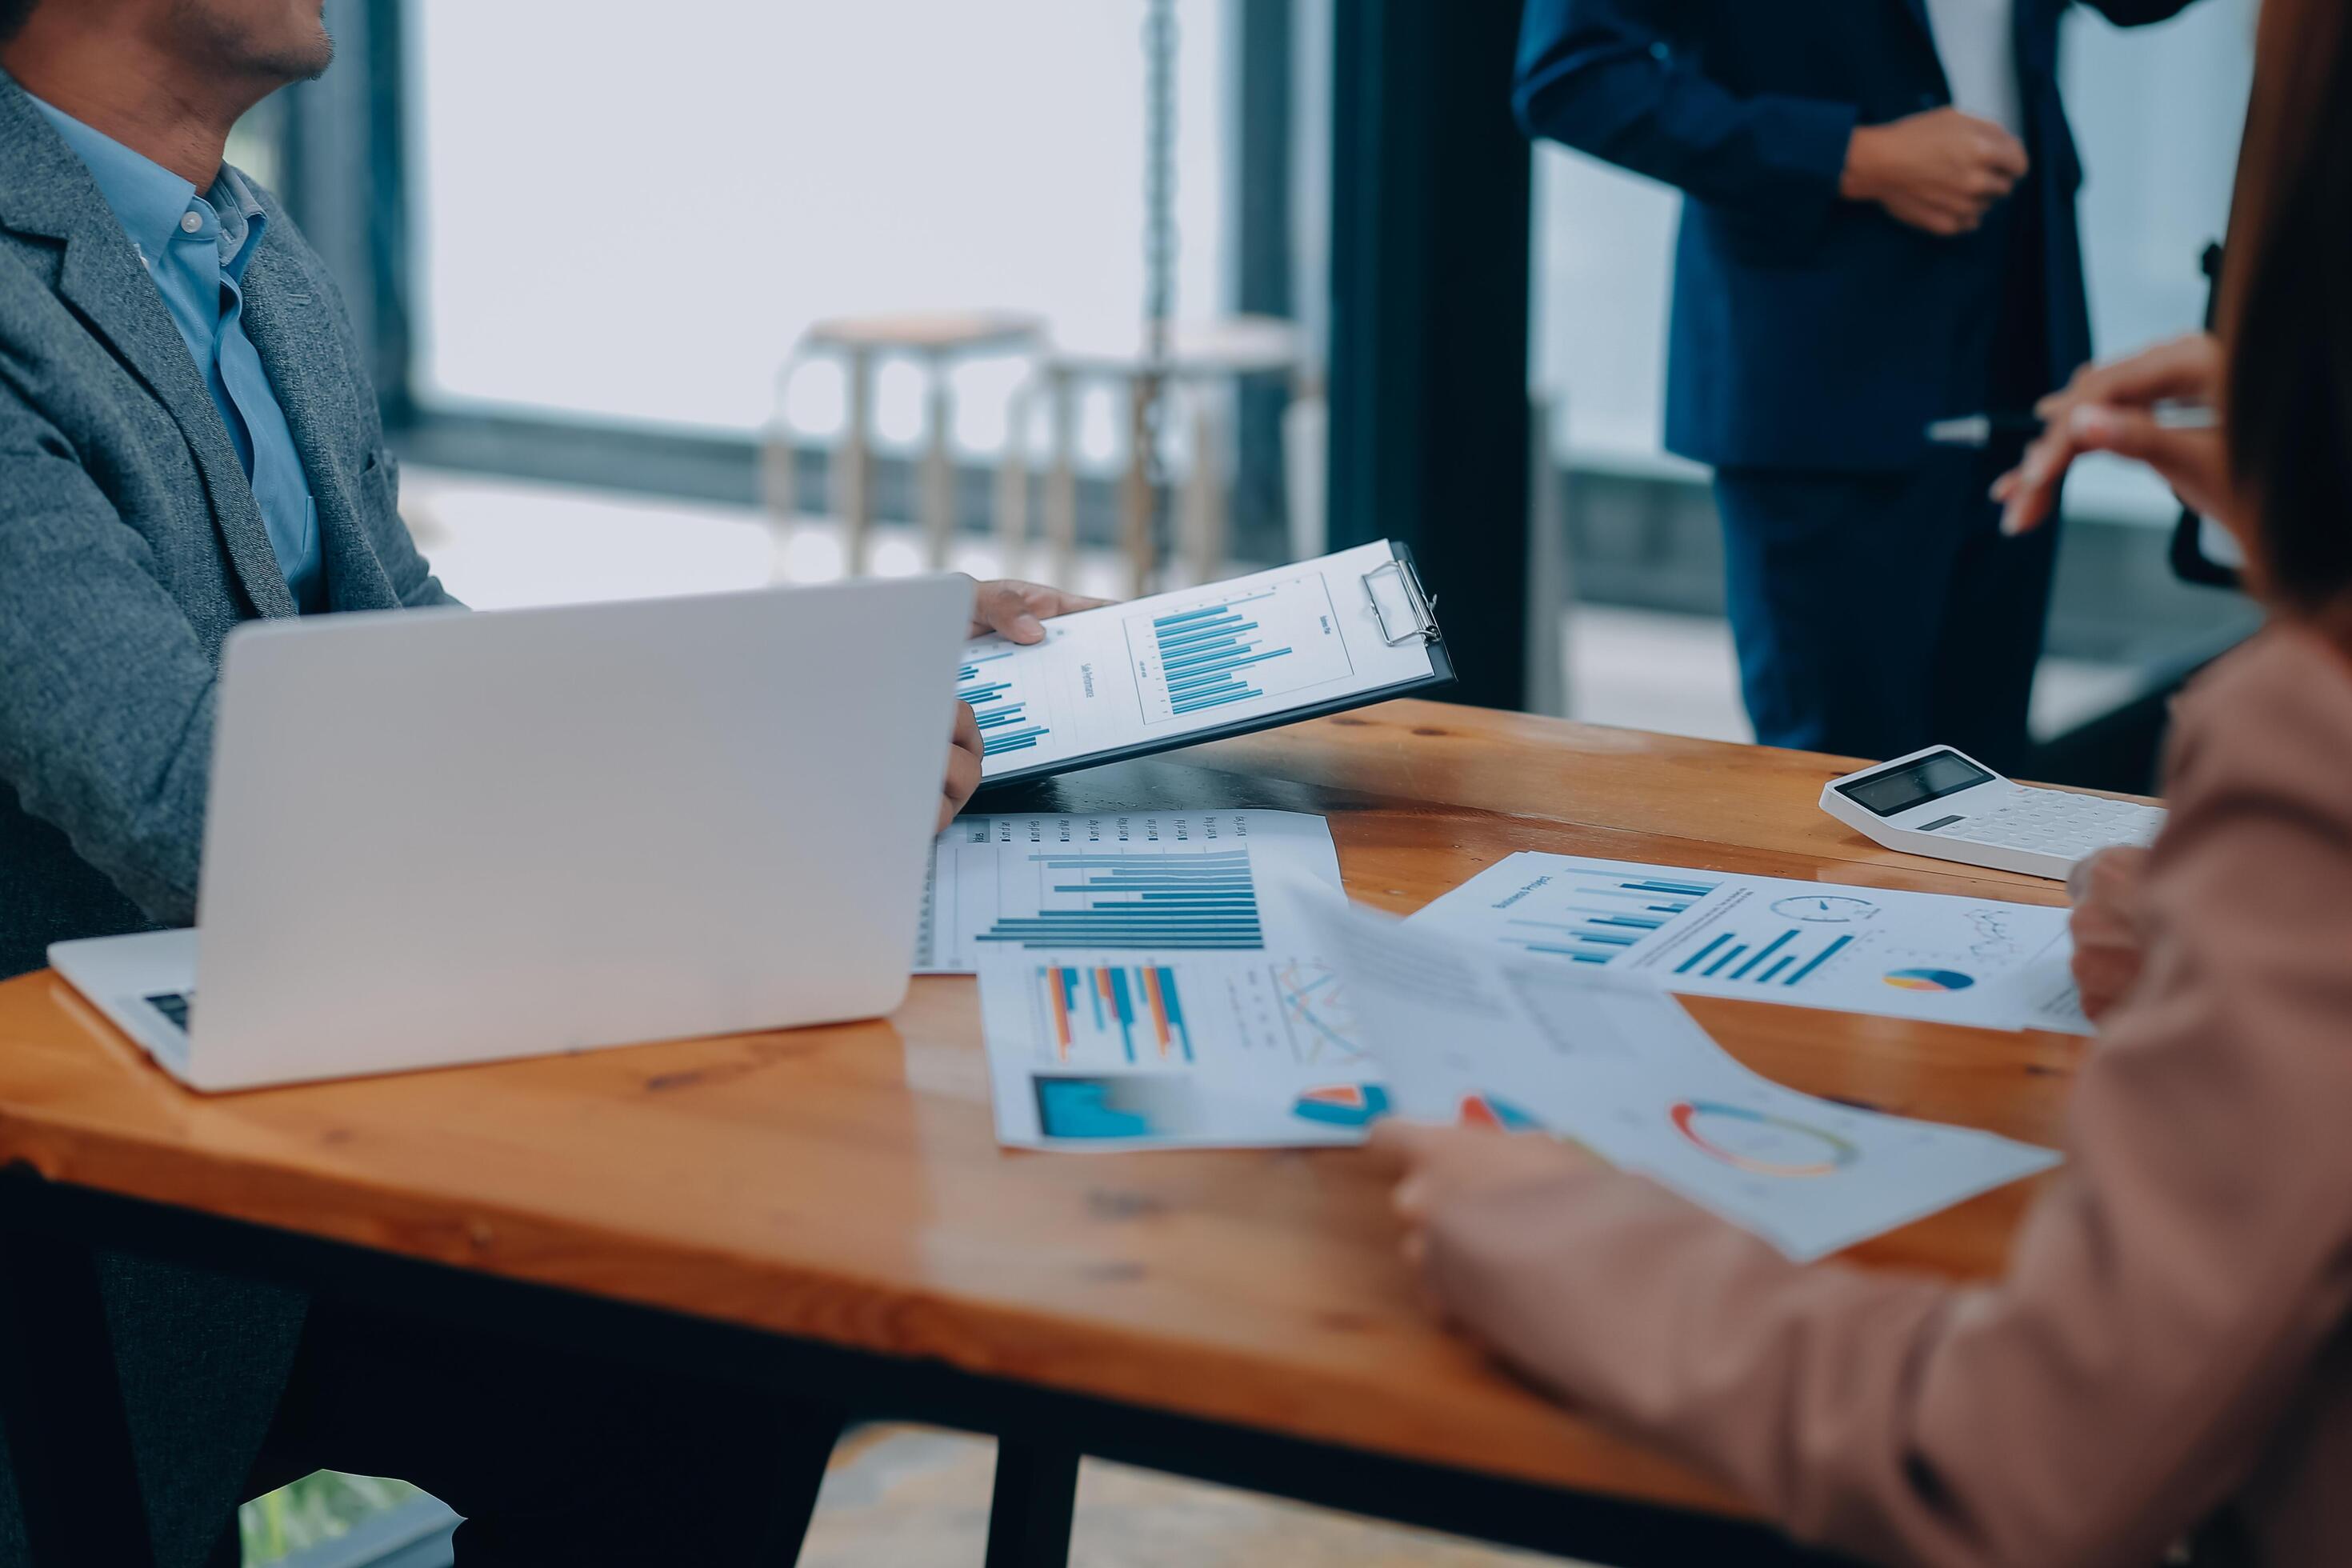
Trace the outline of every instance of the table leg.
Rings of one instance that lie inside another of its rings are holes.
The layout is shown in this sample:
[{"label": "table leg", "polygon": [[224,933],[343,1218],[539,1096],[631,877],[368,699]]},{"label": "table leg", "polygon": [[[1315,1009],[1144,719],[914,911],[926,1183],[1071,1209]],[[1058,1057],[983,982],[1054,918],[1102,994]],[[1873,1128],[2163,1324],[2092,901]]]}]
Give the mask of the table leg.
[{"label": "table leg", "polygon": [[1065,1568],[1068,1555],[1080,1456],[1074,1449],[999,1437],[985,1568]]},{"label": "table leg", "polygon": [[772,1506],[768,1542],[757,1561],[782,1568],[799,1563],[832,1453],[850,1422],[840,1409],[805,1407],[797,1411],[781,1454],[776,1482],[772,1489]]},{"label": "table leg", "polygon": [[154,1561],[93,1258],[87,1247],[19,1228],[15,1221],[24,1180],[0,1176],[0,1411],[30,1563],[45,1568],[125,1568]]}]

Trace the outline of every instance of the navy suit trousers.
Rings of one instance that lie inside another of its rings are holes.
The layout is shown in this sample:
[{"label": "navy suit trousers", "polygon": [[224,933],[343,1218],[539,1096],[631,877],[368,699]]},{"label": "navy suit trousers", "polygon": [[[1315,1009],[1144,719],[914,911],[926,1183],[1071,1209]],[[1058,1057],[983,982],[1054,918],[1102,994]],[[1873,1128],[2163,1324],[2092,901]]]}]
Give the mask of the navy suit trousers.
[{"label": "navy suit trousers", "polygon": [[[1885,760],[1936,742],[1955,745],[2000,771],[2022,770],[2031,752],[2026,710],[2042,643],[2059,529],[2054,520],[2022,539],[2003,539],[1988,487],[2021,453],[2014,438],[1985,450],[1931,448],[1909,467],[1877,472],[1720,467],[1715,489],[1727,549],[1727,595],[1747,706],[1761,742]],[[2028,406],[2047,387],[2040,232],[2030,182],[1987,217],[1951,364],[1916,366],[1917,374],[1948,388],[1945,416]]]},{"label": "navy suit trousers", "polygon": [[1715,489],[1726,542],[1727,601],[1747,707],[1760,742],[1884,760],[1933,743],[1953,744],[1998,770],[2021,769],[2029,753],[2026,710],[2042,640],[2058,530],[2055,521],[2020,539],[2002,539],[1986,489],[2014,454],[1941,453],[1908,470],[1885,475],[1719,469]]}]

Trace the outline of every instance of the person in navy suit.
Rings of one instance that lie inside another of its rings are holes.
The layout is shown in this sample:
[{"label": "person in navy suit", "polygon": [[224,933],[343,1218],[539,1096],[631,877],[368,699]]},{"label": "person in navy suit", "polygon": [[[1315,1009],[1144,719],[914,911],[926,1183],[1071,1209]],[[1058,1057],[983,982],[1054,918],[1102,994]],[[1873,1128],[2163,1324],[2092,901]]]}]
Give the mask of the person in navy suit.
[{"label": "person in navy suit", "polygon": [[[2005,538],[1987,487],[2017,459],[2016,445],[1979,451],[1931,447],[1924,427],[1944,417],[2030,405],[2090,358],[2091,342],[2074,202],[2082,174],[2058,89],[2059,0],[1529,0],[1523,19],[1513,104],[1525,129],[1684,191],[1670,335],[1665,446],[1713,468],[1727,552],[1727,594],[1747,707],[1762,742],[1880,758],[1945,742],[2006,769],[2027,757],[2026,707],[2046,616],[2056,530]],[[2090,0],[2118,26],[2164,20],[2191,0]]]}]

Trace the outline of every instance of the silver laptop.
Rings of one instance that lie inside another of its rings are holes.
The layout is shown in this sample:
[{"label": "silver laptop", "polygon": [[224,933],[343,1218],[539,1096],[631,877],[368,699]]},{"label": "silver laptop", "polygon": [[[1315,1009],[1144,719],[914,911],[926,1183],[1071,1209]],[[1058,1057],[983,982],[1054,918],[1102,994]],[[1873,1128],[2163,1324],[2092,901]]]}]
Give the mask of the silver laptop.
[{"label": "silver laptop", "polygon": [[940,576],[828,587],[489,613],[394,612],[250,624],[227,641],[219,700],[197,929],[55,943],[52,966],[183,1082],[221,1089],[877,1016],[904,996],[951,720],[953,675],[970,616],[970,580]]}]

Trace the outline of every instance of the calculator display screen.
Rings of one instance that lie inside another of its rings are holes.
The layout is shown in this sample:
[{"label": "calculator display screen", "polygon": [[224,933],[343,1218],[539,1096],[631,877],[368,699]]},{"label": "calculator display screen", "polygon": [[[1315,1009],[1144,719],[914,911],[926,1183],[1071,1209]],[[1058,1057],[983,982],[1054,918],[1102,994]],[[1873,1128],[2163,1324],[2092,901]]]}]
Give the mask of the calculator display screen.
[{"label": "calculator display screen", "polygon": [[1900,768],[1876,773],[1836,786],[1838,791],[1880,816],[1892,816],[1913,807],[1995,779],[1995,775],[1953,752],[1938,752]]}]

